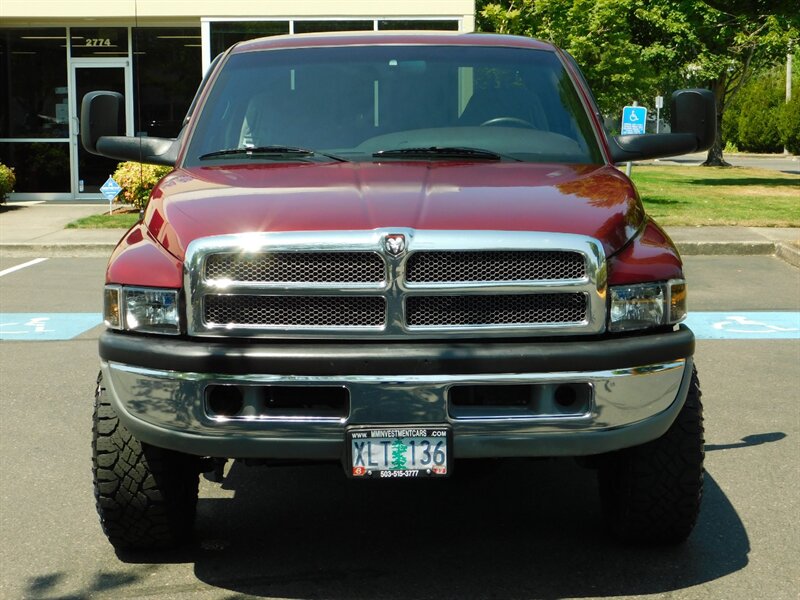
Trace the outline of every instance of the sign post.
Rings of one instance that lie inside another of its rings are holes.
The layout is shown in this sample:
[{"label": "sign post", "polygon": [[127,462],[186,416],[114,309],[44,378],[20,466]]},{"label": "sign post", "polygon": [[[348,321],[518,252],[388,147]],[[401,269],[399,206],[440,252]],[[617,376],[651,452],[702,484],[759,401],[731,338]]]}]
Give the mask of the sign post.
[{"label": "sign post", "polygon": [[656,122],[656,133],[658,134],[660,131],[660,111],[663,107],[663,103],[664,97],[659,95],[655,97],[655,106],[657,111]]},{"label": "sign post", "polygon": [[[647,110],[645,107],[640,107],[635,100],[632,105],[623,107],[623,112],[621,126],[621,135],[641,135],[645,133]],[[632,164],[629,160],[626,165],[626,175],[630,176],[631,172]]]},{"label": "sign post", "polygon": [[112,214],[112,203],[114,199],[122,190],[121,186],[110,176],[100,188],[100,191],[109,202],[109,215]]}]

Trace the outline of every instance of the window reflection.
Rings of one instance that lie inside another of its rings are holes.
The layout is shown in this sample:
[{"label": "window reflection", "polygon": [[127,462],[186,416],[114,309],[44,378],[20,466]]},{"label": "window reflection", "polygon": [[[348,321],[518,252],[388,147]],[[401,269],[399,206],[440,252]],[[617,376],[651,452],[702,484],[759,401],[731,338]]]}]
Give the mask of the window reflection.
[{"label": "window reflection", "polygon": [[161,137],[175,137],[180,130],[182,122],[201,79],[201,35],[199,27],[190,28],[140,28],[133,31],[134,60],[135,118],[135,130],[138,135]]},{"label": "window reflection", "polygon": [[210,27],[210,44],[212,57],[224,51],[235,43],[252,39],[289,33],[289,21],[254,21],[252,22],[211,22]]},{"label": "window reflection", "polygon": [[70,189],[70,175],[69,144],[65,142],[16,142],[12,143],[0,143],[0,162],[14,168],[16,177],[15,192],[20,193],[37,192],[60,193],[68,193]]},{"label": "window reflection", "polygon": [[380,20],[378,23],[378,30],[423,30],[446,31],[459,31],[459,22],[455,20]]},{"label": "window reflection", "polygon": [[299,20],[294,22],[294,34],[321,32],[356,31],[369,31],[374,29],[374,24],[373,20],[348,20],[350,21],[337,20],[301,21]]},{"label": "window reflection", "polygon": [[66,34],[66,28],[8,29],[0,29],[0,81],[5,88],[0,93],[0,138],[68,138],[69,117],[68,112]]}]

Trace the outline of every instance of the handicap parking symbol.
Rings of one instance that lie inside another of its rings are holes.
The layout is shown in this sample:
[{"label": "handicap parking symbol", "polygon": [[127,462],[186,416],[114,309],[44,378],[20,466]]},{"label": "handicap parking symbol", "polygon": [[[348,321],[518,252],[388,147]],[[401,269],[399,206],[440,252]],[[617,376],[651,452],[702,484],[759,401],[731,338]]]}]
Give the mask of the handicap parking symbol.
[{"label": "handicap parking symbol", "polygon": [[48,317],[34,317],[25,322],[20,321],[4,322],[0,322],[0,335],[26,335],[51,333],[53,330],[47,328]]},{"label": "handicap parking symbol", "polygon": [[800,339],[800,312],[794,311],[766,311],[762,312],[702,312],[690,313],[686,323],[694,332],[697,338],[702,339]]},{"label": "handicap parking symbol", "polygon": [[102,323],[102,315],[98,313],[64,313],[42,314],[18,313],[2,313],[0,317],[0,340],[36,341],[69,340]]}]

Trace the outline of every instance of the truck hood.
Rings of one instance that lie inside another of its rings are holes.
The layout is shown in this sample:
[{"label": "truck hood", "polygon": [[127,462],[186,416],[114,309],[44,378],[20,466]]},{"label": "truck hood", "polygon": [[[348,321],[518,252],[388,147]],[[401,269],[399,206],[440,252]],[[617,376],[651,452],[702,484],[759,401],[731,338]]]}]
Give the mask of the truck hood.
[{"label": "truck hood", "polygon": [[385,163],[257,164],[176,169],[155,188],[144,219],[150,233],[173,255],[182,261],[189,242],[200,237],[249,232],[337,230],[367,230],[392,227],[437,230],[493,230],[559,232],[587,235],[600,240],[608,256],[620,249],[642,225],[644,213],[633,184],[613,166],[464,162],[389,162]]}]

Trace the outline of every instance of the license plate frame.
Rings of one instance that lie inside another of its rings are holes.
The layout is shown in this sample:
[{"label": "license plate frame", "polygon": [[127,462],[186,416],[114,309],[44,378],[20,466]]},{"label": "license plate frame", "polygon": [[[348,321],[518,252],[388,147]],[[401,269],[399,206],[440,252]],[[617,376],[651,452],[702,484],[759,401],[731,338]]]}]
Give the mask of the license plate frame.
[{"label": "license plate frame", "polygon": [[377,425],[350,427],[346,429],[345,442],[346,450],[345,471],[348,476],[355,479],[424,478],[430,479],[447,477],[451,474],[453,462],[452,445],[452,431],[449,426],[435,425],[420,425],[394,426]]}]

